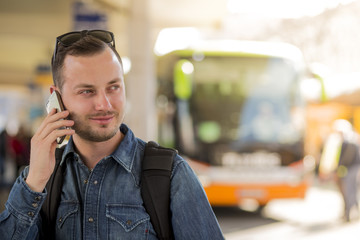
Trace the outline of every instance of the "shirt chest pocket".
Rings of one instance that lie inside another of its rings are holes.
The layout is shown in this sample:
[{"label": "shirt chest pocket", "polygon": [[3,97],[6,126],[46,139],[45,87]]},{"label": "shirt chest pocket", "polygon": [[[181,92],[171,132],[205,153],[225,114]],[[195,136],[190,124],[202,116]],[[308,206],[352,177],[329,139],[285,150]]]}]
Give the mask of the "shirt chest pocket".
[{"label": "shirt chest pocket", "polygon": [[60,205],[58,209],[56,227],[56,236],[60,239],[79,239],[80,234],[79,229],[80,229],[79,216],[79,203],[75,201],[65,201],[60,203]]},{"label": "shirt chest pocket", "polygon": [[112,204],[106,204],[106,210],[108,239],[148,239],[150,223],[150,218],[142,206],[134,205]]}]

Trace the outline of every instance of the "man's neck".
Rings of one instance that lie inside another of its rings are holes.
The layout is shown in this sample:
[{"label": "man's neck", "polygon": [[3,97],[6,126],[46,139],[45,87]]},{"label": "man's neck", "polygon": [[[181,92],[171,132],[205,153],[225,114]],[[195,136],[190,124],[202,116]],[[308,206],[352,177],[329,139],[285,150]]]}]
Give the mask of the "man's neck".
[{"label": "man's neck", "polygon": [[121,132],[122,131],[118,131],[118,132],[115,136],[108,140],[103,142],[95,142],[89,141],[82,139],[78,136],[77,135],[73,136],[74,145],[77,153],[79,154],[83,162],[89,169],[93,169],[100,160],[114,152],[122,140],[124,136]]}]

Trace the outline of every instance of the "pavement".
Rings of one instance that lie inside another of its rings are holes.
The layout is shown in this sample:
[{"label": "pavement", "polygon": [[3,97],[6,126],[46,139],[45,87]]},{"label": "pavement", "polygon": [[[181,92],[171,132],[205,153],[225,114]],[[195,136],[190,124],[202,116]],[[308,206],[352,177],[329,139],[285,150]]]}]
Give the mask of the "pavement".
[{"label": "pavement", "polygon": [[345,239],[347,240],[360,239],[360,221],[356,219],[349,222],[342,221],[343,204],[342,198],[334,185],[327,185],[317,184],[309,189],[305,199],[292,199],[274,200],[267,205],[263,210],[261,217],[262,218],[275,220],[266,224],[236,231],[228,232],[225,234],[226,240],[285,240],[289,239],[294,240],[333,240]]}]

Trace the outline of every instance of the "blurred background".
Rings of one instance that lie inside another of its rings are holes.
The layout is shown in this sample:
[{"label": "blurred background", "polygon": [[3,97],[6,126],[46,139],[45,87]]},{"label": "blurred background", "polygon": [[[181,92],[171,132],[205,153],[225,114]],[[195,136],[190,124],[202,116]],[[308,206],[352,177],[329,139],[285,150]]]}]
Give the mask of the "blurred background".
[{"label": "blurred background", "polygon": [[117,49],[123,59],[128,103],[125,121],[138,137],[148,140],[156,140],[165,146],[177,148],[189,162],[201,181],[222,227],[227,239],[287,239],[298,235],[300,239],[331,239],[341,235],[353,240],[359,232],[357,196],[359,159],[360,101],[360,37],[358,33],[360,0],[185,0],[181,1],[167,0],[31,0],[0,0],[0,197],[2,209],[14,180],[29,161],[30,140],[46,113],[45,107],[52,82],[50,63],[56,37],[66,32],[87,29],[105,29],[114,32]]}]

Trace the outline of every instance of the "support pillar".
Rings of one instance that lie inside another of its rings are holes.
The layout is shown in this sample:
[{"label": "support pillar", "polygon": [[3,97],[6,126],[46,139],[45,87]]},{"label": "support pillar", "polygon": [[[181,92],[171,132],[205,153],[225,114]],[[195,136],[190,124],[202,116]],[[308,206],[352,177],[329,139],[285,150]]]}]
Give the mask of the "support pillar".
[{"label": "support pillar", "polygon": [[131,59],[132,67],[130,72],[126,78],[126,82],[128,105],[128,111],[125,118],[125,121],[134,132],[136,136],[145,140],[156,140],[157,127],[155,101],[156,87],[156,83],[154,69],[154,62],[153,49],[151,35],[151,22],[148,10],[148,0],[132,0],[131,3],[128,32],[129,42],[129,58]]}]

